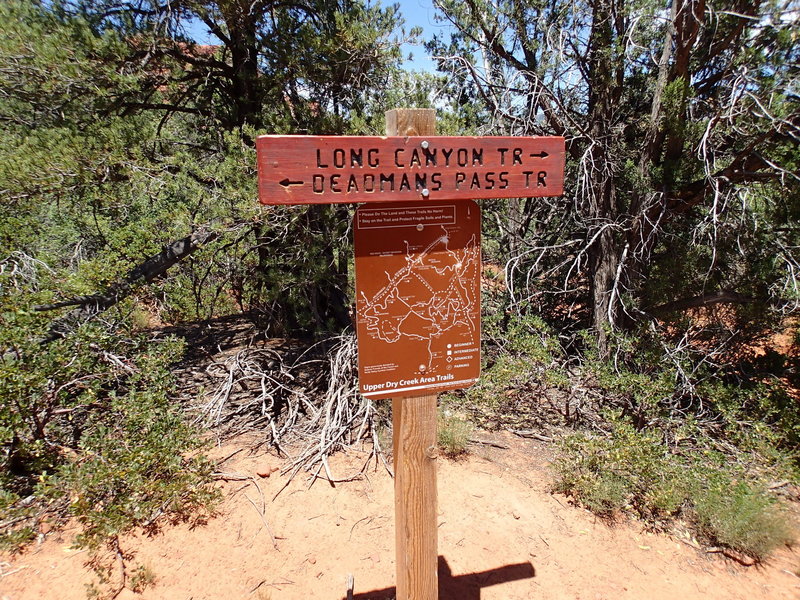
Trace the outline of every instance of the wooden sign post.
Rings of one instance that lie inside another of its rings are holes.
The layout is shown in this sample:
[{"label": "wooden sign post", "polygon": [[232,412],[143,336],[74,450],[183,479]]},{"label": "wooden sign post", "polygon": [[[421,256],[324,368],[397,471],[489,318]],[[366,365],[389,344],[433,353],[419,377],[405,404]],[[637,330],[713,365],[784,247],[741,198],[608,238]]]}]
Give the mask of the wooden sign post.
[{"label": "wooden sign post", "polygon": [[[563,191],[564,137],[510,137],[440,136],[419,134],[415,136],[262,136],[257,139],[259,192],[261,202],[267,204],[417,202],[425,200],[468,200],[472,199],[559,196]],[[405,115],[406,111],[389,111],[386,117],[402,124],[408,119],[392,117],[392,112]],[[409,131],[420,132],[412,127]]]},{"label": "wooden sign post", "polygon": [[[437,450],[437,393],[431,392],[416,396],[392,398],[392,409],[395,500],[396,600],[438,600],[438,537],[437,514],[438,507],[436,466]],[[431,109],[389,110],[386,115],[386,133],[390,136],[420,136],[435,135],[435,111]]]},{"label": "wooden sign post", "polygon": [[396,600],[434,600],[438,598],[437,505],[436,465],[437,453],[437,392],[465,388],[478,380],[480,368],[480,209],[471,199],[557,196],[563,193],[564,139],[560,137],[436,137],[434,109],[397,109],[386,112],[386,137],[308,136],[262,136],[257,139],[259,196],[263,204],[370,203],[355,212],[355,230],[359,388],[366,397],[392,399],[395,486]]}]

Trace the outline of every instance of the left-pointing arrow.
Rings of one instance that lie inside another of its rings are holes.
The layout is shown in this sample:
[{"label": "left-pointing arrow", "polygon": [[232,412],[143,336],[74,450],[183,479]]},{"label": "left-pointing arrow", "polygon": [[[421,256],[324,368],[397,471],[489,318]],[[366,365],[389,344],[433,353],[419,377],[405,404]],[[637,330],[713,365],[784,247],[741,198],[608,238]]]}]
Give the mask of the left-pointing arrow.
[{"label": "left-pointing arrow", "polygon": [[279,182],[280,185],[284,187],[288,187],[294,185],[302,185],[305,183],[301,180],[302,181],[295,181],[288,179],[290,178],[285,178]]}]

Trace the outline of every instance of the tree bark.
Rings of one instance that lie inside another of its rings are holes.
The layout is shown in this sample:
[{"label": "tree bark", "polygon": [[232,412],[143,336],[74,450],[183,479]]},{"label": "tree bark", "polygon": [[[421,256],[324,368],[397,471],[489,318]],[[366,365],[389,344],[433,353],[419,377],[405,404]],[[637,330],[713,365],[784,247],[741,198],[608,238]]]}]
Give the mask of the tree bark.
[{"label": "tree bark", "polygon": [[590,167],[593,171],[588,210],[588,216],[596,226],[603,228],[588,250],[589,260],[590,293],[592,305],[592,323],[597,335],[598,347],[602,357],[608,353],[608,331],[613,325],[615,307],[610,304],[620,251],[612,223],[616,222],[618,211],[612,161],[612,149],[609,142],[612,138],[614,84],[612,57],[614,0],[599,0],[594,6],[589,45],[589,118],[591,143],[590,156]]},{"label": "tree bark", "polygon": [[765,302],[767,299],[746,295],[732,291],[725,290],[709,294],[680,299],[651,308],[648,312],[655,315],[660,315],[675,311],[686,310],[692,308],[702,308],[722,303],[735,304],[744,304],[758,302]]},{"label": "tree bark", "polygon": [[262,97],[259,90],[258,53],[256,42],[258,23],[263,7],[258,10],[254,1],[250,10],[235,2],[223,13],[229,34],[229,42],[228,47],[231,53],[233,72],[231,87],[234,113],[232,117],[233,125],[239,128],[246,124],[259,128],[262,125],[260,115]]}]

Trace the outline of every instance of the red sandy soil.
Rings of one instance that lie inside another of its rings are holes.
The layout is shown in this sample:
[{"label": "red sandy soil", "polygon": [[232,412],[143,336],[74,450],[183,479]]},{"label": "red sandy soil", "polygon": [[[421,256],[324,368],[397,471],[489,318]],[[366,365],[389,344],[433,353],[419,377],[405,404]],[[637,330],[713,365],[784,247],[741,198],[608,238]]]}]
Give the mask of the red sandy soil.
[{"label": "red sandy soil", "polygon": [[[669,599],[800,599],[800,554],[784,548],[763,566],[747,568],[718,554],[703,553],[675,537],[647,532],[637,521],[609,524],[547,492],[549,449],[540,443],[498,433],[492,437],[510,448],[473,447],[469,457],[456,461],[439,458],[439,538],[440,598],[448,600],[531,599],[564,600]],[[354,575],[356,600],[393,598],[394,571],[393,482],[383,467],[371,465],[362,479],[333,486],[319,479],[309,489],[309,480],[300,473],[273,502],[272,498],[288,479],[278,471],[267,477],[259,477],[286,463],[268,453],[250,453],[245,448],[219,467],[225,472],[253,478],[218,483],[225,495],[217,515],[201,526],[169,525],[151,536],[131,535],[121,540],[129,573],[143,564],[156,578],[140,595],[124,589],[119,599],[254,599],[258,600],[345,599],[347,575]],[[83,599],[94,576],[86,565],[87,553],[69,548],[76,529],[52,532],[21,556],[0,555],[0,600],[51,599]],[[330,461],[334,477],[345,478],[361,470],[368,453],[353,451]],[[252,444],[252,440],[241,439],[214,450],[218,460]],[[266,509],[262,521],[262,492]]]}]

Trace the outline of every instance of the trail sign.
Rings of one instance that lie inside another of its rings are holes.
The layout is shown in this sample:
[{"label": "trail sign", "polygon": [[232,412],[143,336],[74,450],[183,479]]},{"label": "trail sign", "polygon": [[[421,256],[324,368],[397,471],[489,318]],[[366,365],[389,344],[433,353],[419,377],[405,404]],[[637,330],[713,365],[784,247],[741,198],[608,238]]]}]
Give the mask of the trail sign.
[{"label": "trail sign", "polygon": [[471,199],[557,196],[562,194],[565,144],[563,137],[436,137],[434,109],[397,109],[386,112],[387,137],[302,136],[260,136],[257,140],[259,197],[262,204],[371,203],[356,210],[354,224],[359,381],[361,393],[370,398],[392,398],[392,412],[395,488],[396,596],[399,600],[437,598],[436,428],[438,391],[467,387],[478,379],[480,368],[480,209]]},{"label": "trail sign", "polygon": [[259,197],[262,204],[291,204],[441,200],[556,196],[563,194],[564,137],[466,137],[444,136],[381,137],[373,136],[293,136],[261,136],[257,138]]},{"label": "trail sign", "polygon": [[359,382],[360,393],[369,398],[394,398],[468,387],[479,378],[481,341],[480,330],[480,208],[472,201],[368,205],[360,207],[354,216],[354,231]]}]

